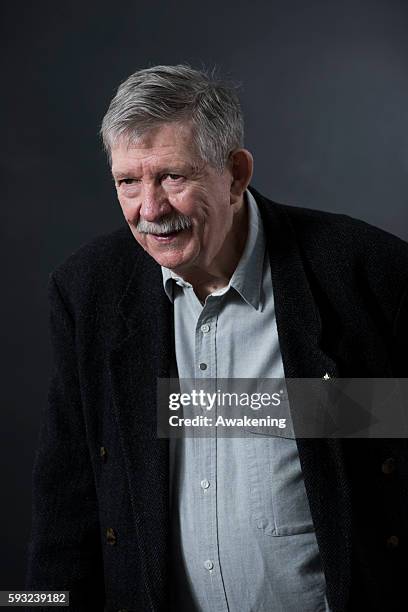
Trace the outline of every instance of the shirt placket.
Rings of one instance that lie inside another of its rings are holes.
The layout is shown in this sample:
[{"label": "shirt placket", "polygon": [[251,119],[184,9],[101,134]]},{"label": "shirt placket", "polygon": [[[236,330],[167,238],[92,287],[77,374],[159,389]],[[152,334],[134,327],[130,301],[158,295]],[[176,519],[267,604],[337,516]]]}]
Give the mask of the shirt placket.
[{"label": "shirt placket", "polygon": [[[229,612],[222,575],[219,556],[217,504],[217,443],[215,423],[216,413],[214,409],[210,412],[204,407],[205,413],[213,419],[213,424],[206,436],[199,439],[198,448],[198,478],[201,491],[201,524],[204,528],[205,536],[203,540],[202,555],[203,570],[207,576],[208,587],[206,590],[209,609],[215,612]],[[217,341],[217,325],[222,297],[209,296],[198,318],[195,333],[195,375],[198,380],[209,380],[205,387],[206,391],[215,393],[217,384],[217,357],[216,353]]]}]

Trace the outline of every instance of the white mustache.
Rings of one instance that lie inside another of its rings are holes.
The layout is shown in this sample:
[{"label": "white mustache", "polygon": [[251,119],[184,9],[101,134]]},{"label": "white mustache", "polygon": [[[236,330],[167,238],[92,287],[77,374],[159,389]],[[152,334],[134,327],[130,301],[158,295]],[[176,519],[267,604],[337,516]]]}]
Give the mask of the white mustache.
[{"label": "white mustache", "polygon": [[150,222],[140,218],[136,226],[136,230],[140,233],[162,235],[160,234],[167,234],[180,231],[185,229],[189,229],[192,225],[191,219],[188,216],[181,214],[174,214],[163,217],[158,222]]}]

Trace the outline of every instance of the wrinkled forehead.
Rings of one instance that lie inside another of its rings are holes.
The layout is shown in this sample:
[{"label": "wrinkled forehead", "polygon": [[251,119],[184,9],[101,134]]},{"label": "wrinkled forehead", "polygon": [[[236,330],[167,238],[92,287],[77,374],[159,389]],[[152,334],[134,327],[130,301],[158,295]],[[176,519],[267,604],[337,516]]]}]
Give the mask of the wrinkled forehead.
[{"label": "wrinkled forehead", "polygon": [[163,123],[149,127],[145,127],[142,131],[138,128],[133,128],[130,126],[127,130],[116,136],[111,144],[111,150],[122,149],[158,149],[172,146],[173,148],[181,150],[187,150],[191,153],[196,147],[195,130],[190,120],[182,122],[177,122]]},{"label": "wrinkled forehead", "polygon": [[178,166],[194,168],[200,167],[205,164],[198,152],[194,138],[193,130],[189,124],[172,123],[162,125],[146,131],[142,134],[134,135],[125,134],[117,139],[111,150],[112,174],[116,176],[121,173],[126,173],[136,167],[147,167],[159,170],[161,166],[172,167]]}]

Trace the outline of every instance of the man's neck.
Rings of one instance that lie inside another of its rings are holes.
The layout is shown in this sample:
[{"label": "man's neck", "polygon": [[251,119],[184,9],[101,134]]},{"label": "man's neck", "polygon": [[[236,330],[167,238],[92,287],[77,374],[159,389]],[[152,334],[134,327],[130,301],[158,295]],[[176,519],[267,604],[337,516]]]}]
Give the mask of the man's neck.
[{"label": "man's neck", "polygon": [[248,231],[248,204],[244,196],[243,204],[235,215],[231,229],[224,242],[223,246],[212,263],[210,269],[195,268],[191,271],[179,274],[185,281],[191,284],[197,297],[203,302],[208,295],[228,285],[229,282],[239,262],[245,247]]}]

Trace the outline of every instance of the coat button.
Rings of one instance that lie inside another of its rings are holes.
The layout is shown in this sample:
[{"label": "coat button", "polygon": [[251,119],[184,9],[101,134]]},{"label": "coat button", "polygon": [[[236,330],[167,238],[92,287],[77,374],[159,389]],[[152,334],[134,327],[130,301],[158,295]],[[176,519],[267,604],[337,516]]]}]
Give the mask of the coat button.
[{"label": "coat button", "polygon": [[394,458],[390,457],[391,458],[388,458],[383,462],[381,467],[383,474],[388,475],[392,474],[395,471],[396,467],[396,463]]},{"label": "coat button", "polygon": [[391,549],[395,549],[398,547],[399,543],[399,539],[397,536],[393,535],[387,538],[386,543],[387,548],[391,550]]},{"label": "coat button", "polygon": [[101,445],[99,454],[102,461],[104,464],[107,460],[107,451],[105,447]]},{"label": "coat button", "polygon": [[106,539],[107,543],[113,546],[114,545],[117,543],[117,539],[115,531],[111,528],[110,527],[106,529]]}]

